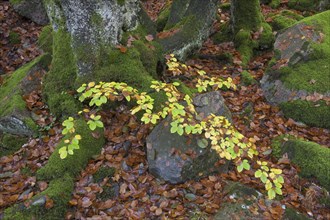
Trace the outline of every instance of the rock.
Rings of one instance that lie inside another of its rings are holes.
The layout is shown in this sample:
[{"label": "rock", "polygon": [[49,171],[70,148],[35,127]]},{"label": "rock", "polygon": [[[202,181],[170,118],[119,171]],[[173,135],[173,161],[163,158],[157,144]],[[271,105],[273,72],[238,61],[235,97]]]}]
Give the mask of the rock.
[{"label": "rock", "polygon": [[43,75],[45,74],[49,64],[50,64],[50,57],[47,55],[42,55],[31,62],[25,65],[14,72],[5,82],[0,89],[0,132],[16,135],[23,136],[32,136],[35,132],[36,126],[33,120],[32,120],[30,112],[26,108],[26,104],[22,97],[22,96],[30,94],[32,91],[41,89],[41,80]]},{"label": "rock", "polygon": [[36,198],[31,202],[31,206],[41,206],[45,205],[47,199],[46,196],[42,195],[44,196],[40,196],[38,199],[38,197]]},{"label": "rock", "polygon": [[330,98],[330,87],[329,62],[330,56],[330,37],[328,28],[330,25],[330,10],[322,13],[306,18],[278,35],[274,45],[276,56],[271,62],[264,76],[261,81],[261,87],[268,102],[274,105],[279,105],[285,116],[304,123],[311,126],[330,128],[330,120],[323,120],[330,117],[330,108],[329,104]]},{"label": "rock", "polygon": [[[281,158],[283,154],[287,154],[290,160],[295,164],[299,166],[300,170],[300,175],[305,178],[316,178],[325,189],[330,190],[330,149],[325,146],[322,146],[314,142],[306,141],[302,139],[298,139],[292,136],[283,135],[285,136],[279,136],[272,140],[273,155],[278,158]],[[308,155],[308,157],[305,156]]]},{"label": "rock", "polygon": [[11,154],[16,151],[20,149],[28,140],[28,137],[24,136],[12,135],[13,134],[4,133],[0,134],[0,157]]},{"label": "rock", "polygon": [[[230,198],[224,198],[223,201],[229,201],[221,204],[221,208],[215,215],[212,219],[217,220],[229,219],[233,219],[250,220],[250,219],[259,220],[265,219],[265,216],[263,214],[264,210],[260,209],[255,211],[256,204],[261,200],[265,200],[266,209],[270,208],[274,206],[280,206],[279,202],[275,200],[267,200],[263,194],[253,188],[249,187],[237,182],[228,182],[224,190],[224,195]],[[282,205],[283,214],[282,219],[289,220],[300,219],[304,220],[309,218],[293,209],[286,207]],[[271,216],[275,219],[279,219],[277,218],[280,217],[280,212],[278,216]]]},{"label": "rock", "polygon": [[[180,136],[177,134],[172,134],[168,125],[171,119],[168,117],[158,124],[147,138],[146,142],[147,146],[147,156],[150,173],[157,177],[161,178],[173,184],[182,183],[189,179],[195,179],[216,172],[225,172],[227,169],[228,163],[220,167],[216,167],[215,164],[219,159],[218,154],[208,147],[204,149],[200,148],[197,143],[199,139],[196,135],[190,139],[185,136]],[[194,100],[197,112],[206,116],[211,113],[226,116],[231,122],[231,114],[224,102],[224,100],[219,91],[198,95]],[[190,154],[186,152],[194,152]]]},{"label": "rock", "polygon": [[45,9],[43,5],[42,0],[10,0],[11,4],[12,4],[15,11],[22,16],[28,18],[34,22],[40,25],[45,25],[49,23],[49,20]]}]

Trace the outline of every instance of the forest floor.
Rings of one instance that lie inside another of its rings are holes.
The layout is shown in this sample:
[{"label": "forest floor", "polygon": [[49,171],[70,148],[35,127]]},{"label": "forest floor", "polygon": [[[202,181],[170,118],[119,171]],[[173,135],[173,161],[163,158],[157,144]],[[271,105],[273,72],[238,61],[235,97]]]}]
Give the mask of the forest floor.
[{"label": "forest floor", "polygon": [[[96,219],[103,219],[106,215],[111,216],[115,219],[165,219],[165,215],[171,219],[188,219],[193,214],[203,219],[213,216],[222,206],[226,202],[236,202],[241,198],[232,198],[224,189],[229,181],[237,181],[265,193],[264,187],[253,175],[249,170],[239,174],[234,168],[225,174],[214,175],[195,181],[191,181],[178,185],[172,185],[154,178],[149,172],[144,147],[145,138],[151,130],[148,126],[142,125],[129,112],[127,108],[123,107],[112,111],[104,112],[102,116],[105,121],[105,134],[107,142],[100,155],[92,159],[76,180],[75,189],[69,202],[70,208],[66,214],[66,219],[85,219],[89,217]],[[277,164],[283,169],[285,180],[282,196],[274,201],[271,205],[264,199],[260,199],[248,208],[254,213],[260,213],[266,219],[281,219],[285,207],[293,207],[297,210],[315,219],[330,219],[329,211],[316,199],[315,185],[316,181],[298,178],[299,167],[293,166],[287,158],[276,161],[271,156],[270,142],[272,138],[282,134],[289,134],[309,140],[330,147],[330,139],[329,130],[306,126],[282,115],[278,108],[268,104],[263,95],[259,84],[244,86],[240,83],[242,69],[247,69],[257,81],[261,79],[267,66],[268,61],[272,58],[274,52],[266,52],[257,57],[249,63],[248,67],[242,67],[240,56],[231,42],[215,45],[210,38],[204,44],[196,58],[190,59],[186,63],[198,69],[202,69],[212,76],[227,77],[232,77],[239,88],[235,91],[227,91],[222,93],[227,105],[233,114],[233,120],[236,127],[242,134],[254,141],[260,153],[260,158]],[[5,208],[17,203],[25,201],[47,188],[48,182],[38,181],[35,176],[36,171],[45,164],[61,137],[61,124],[49,112],[46,105],[42,100],[40,91],[36,91],[26,98],[27,105],[38,117],[38,124],[43,130],[38,138],[31,139],[18,151],[11,155],[0,158],[0,170],[2,174],[0,178],[0,220],[1,213]],[[4,75],[10,74],[25,63],[41,54],[36,43],[41,27],[21,17],[14,12],[7,1],[0,1],[0,86]],[[93,181],[92,175],[105,165],[117,168],[113,179],[105,178],[97,182]],[[160,10],[164,5],[166,1],[148,0],[143,3],[149,14],[155,18]],[[112,185],[118,185],[118,195],[110,199],[103,199],[99,197],[105,187]],[[227,64],[211,58],[222,53],[233,53],[233,63]],[[226,22],[229,18],[229,13],[219,13],[221,20]],[[247,106],[252,106],[252,111],[247,115],[242,114]],[[19,37],[17,43],[12,41],[13,32],[17,33]],[[269,13],[274,10],[263,5],[263,13]],[[214,25],[214,33],[219,26],[219,20]],[[46,207],[52,207],[52,201],[47,201]],[[128,140],[131,144],[130,148],[125,147]],[[286,8],[284,3],[278,11]],[[237,213],[236,219],[240,219],[240,213]]]}]

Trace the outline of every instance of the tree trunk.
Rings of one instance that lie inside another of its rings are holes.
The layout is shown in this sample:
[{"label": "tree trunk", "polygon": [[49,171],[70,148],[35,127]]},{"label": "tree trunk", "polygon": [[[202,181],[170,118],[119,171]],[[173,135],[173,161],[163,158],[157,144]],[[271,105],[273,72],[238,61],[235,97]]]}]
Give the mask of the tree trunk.
[{"label": "tree trunk", "polygon": [[[207,0],[203,1],[189,0],[182,16],[176,17],[176,5],[180,5],[180,1],[175,1],[171,11],[171,18],[168,25],[178,25],[180,30],[175,34],[165,39],[155,39],[156,31],[155,26],[140,6],[138,0],[43,0],[52,28],[51,47],[46,47],[48,51],[52,47],[52,61],[50,69],[46,74],[43,80],[43,97],[47,103],[52,113],[58,116],[75,116],[82,108],[81,103],[71,94],[83,83],[89,82],[110,81],[124,82],[142,91],[148,92],[152,81],[158,78],[157,68],[165,53],[174,52],[182,58],[200,47],[203,41],[208,35],[215,13],[217,0]],[[33,207],[27,210],[20,210],[18,205],[5,210],[5,219],[21,219],[26,216],[30,219],[59,219],[63,218],[67,204],[70,198],[75,177],[92,156],[99,153],[104,143],[104,139],[101,128],[93,133],[89,130],[86,121],[80,118],[75,121],[76,132],[82,135],[82,139],[79,143],[80,149],[76,151],[74,155],[61,160],[59,156],[59,149],[66,145],[64,139],[70,139],[71,134],[67,134],[57,146],[46,165],[37,171],[37,178],[50,181],[49,188],[45,191],[31,199],[32,204],[40,202],[46,196],[54,201],[54,207],[49,210],[39,207]],[[155,107],[165,100],[165,94],[154,93]],[[40,39],[43,43],[48,41],[45,37],[51,31],[47,28]],[[151,40],[150,33],[154,36],[155,40]],[[193,32],[188,32],[190,28]]]},{"label": "tree trunk", "polygon": [[[236,47],[241,54],[242,60],[245,65],[252,58],[254,49],[266,49],[271,48],[274,40],[271,27],[265,21],[262,14],[259,0],[252,0],[248,1],[244,0],[231,0],[231,10],[230,31],[234,38],[234,42]],[[253,37],[253,33],[257,33]]]}]

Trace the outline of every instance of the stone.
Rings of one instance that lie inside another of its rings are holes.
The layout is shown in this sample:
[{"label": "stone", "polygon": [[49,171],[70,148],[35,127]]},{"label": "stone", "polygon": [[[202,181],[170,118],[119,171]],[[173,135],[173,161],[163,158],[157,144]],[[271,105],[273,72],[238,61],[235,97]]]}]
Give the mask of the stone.
[{"label": "stone", "polygon": [[45,25],[49,23],[49,20],[46,11],[42,2],[42,0],[19,0],[21,1],[16,0],[12,0],[9,2],[11,2],[15,11],[22,16],[28,18],[34,22],[40,25]]},{"label": "stone", "polygon": [[265,97],[270,104],[275,105],[279,105],[285,116],[306,124],[312,126],[330,128],[330,121],[323,120],[330,117],[330,79],[329,70],[330,48],[329,39],[330,11],[326,11],[306,18],[286,29],[277,36],[274,46],[275,55],[270,64],[260,83]]},{"label": "stone", "polygon": [[[184,182],[190,179],[196,179],[210,174],[214,172],[226,172],[228,167],[228,161],[226,164],[219,167],[214,165],[221,159],[216,152],[208,147],[203,149],[199,147],[197,143],[199,139],[197,136],[189,137],[171,133],[169,124],[171,119],[168,117],[156,126],[146,140],[147,150],[147,157],[150,173],[157,177],[165,180],[173,184],[176,184]],[[218,115],[222,115],[231,121],[231,114],[225,103],[219,91],[199,95],[194,98],[195,107],[197,112],[204,115],[205,117],[212,113]],[[194,152],[191,154],[187,153],[189,152]]]},{"label": "stone", "polygon": [[[216,220],[231,219],[237,219],[248,220],[250,219],[261,220],[266,218],[263,214],[264,210],[259,210],[252,212],[250,207],[258,203],[258,200],[265,200],[266,208],[275,205],[279,205],[277,200],[267,200],[263,194],[253,188],[249,187],[237,182],[232,182],[228,181],[224,189],[224,195],[230,198],[223,198],[224,202],[219,210],[212,219]],[[306,215],[302,214],[295,210],[282,205],[283,213],[282,219],[289,220],[300,219],[304,220],[309,219]]]},{"label": "stone", "polygon": [[50,55],[42,55],[31,62],[25,65],[17,70],[7,79],[0,89],[0,132],[2,132],[14,135],[25,136],[31,136],[35,133],[36,125],[31,117],[31,113],[27,110],[25,102],[22,97],[28,95],[33,91],[41,90],[41,80],[47,70],[48,66],[50,62]]}]

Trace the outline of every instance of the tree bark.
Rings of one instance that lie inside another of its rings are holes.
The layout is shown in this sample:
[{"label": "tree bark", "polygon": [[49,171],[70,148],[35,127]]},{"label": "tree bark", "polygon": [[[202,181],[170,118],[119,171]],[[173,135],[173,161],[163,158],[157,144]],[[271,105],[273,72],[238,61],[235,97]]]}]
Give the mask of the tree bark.
[{"label": "tree bark", "polygon": [[[230,31],[234,38],[234,42],[236,47],[241,54],[242,60],[244,64],[247,64],[252,57],[255,49],[266,49],[271,48],[274,38],[271,27],[266,23],[262,14],[259,0],[252,0],[248,1],[242,0],[231,0],[231,10]],[[253,37],[252,34],[258,32],[257,37]]]}]

